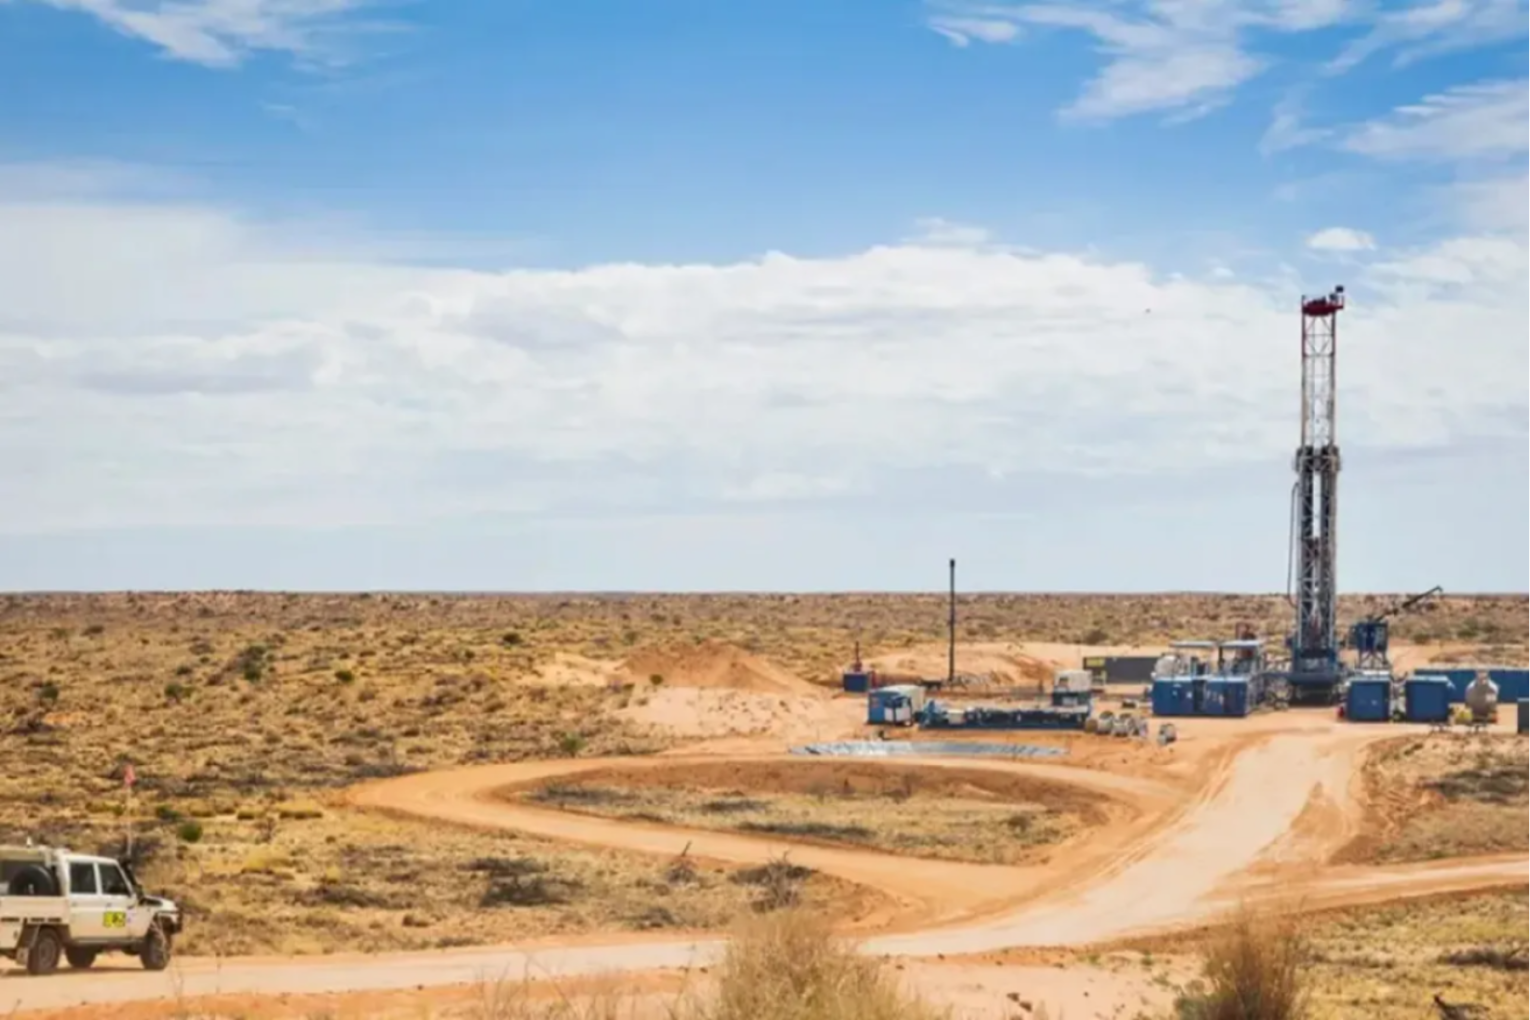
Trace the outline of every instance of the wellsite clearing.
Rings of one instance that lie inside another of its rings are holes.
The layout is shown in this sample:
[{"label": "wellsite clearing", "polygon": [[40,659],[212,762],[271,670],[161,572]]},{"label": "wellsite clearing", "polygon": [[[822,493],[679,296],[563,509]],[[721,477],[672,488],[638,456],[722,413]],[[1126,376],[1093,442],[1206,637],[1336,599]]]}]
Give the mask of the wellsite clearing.
[{"label": "wellsite clearing", "polygon": [[[0,1013],[55,1017],[521,1015],[484,1006],[484,988],[509,979],[562,1002],[604,981],[654,1001],[714,967],[738,918],[796,911],[819,915],[921,997],[955,1017],[1169,1017],[1202,978],[1201,957],[1236,910],[1302,916],[1313,1017],[1436,1016],[1435,996],[1491,1016],[1523,1015],[1530,854],[1526,745],[1509,704],[1480,732],[1347,722],[1331,708],[1258,709],[1244,718],[1177,718],[1172,743],[1065,731],[938,732],[867,725],[866,698],[839,689],[851,644],[887,672],[946,672],[941,596],[589,596],[199,594],[12,595],[0,602],[0,844],[26,841],[130,856],[145,884],[182,904],[187,922],[169,971],[154,974],[107,957],[88,971],[36,977],[0,961]],[[1043,685],[1092,656],[1162,653],[1176,636],[1249,627],[1278,634],[1284,602],[1276,596],[962,596],[955,673],[991,675],[1000,686]],[[1526,663],[1526,596],[1445,596],[1393,625],[1391,655],[1400,670],[1463,662]],[[853,758],[793,754],[807,744],[886,738],[917,745],[899,757]],[[951,741],[1014,745],[1016,755],[951,755]],[[1343,597],[1339,612],[1357,618],[1390,601]],[[1141,686],[1100,695],[1119,710]]]}]

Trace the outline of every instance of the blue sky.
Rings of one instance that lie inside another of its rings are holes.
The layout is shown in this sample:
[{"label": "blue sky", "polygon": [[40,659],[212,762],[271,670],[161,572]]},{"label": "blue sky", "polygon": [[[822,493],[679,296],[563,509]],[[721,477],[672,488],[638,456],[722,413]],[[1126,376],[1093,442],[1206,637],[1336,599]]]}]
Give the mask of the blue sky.
[{"label": "blue sky", "polygon": [[1353,296],[1341,328],[1341,583],[1363,589],[1525,590],[1529,586],[1526,5],[1498,0],[1250,0],[1008,4],[941,2],[369,2],[348,0],[0,0],[0,275],[0,587],[131,587],[864,589],[939,587],[943,557],[957,554],[976,589],[1281,589],[1291,448],[1298,432],[1297,296],[1344,282]]}]

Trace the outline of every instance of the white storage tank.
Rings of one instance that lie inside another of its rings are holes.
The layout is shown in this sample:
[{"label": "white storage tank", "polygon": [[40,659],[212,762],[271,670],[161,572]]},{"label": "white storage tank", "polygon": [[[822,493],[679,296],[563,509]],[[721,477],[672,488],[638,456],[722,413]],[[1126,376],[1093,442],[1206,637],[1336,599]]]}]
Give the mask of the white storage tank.
[{"label": "white storage tank", "polygon": [[1479,671],[1476,677],[1466,689],[1464,699],[1475,721],[1490,721],[1495,718],[1498,701],[1498,686],[1490,678],[1486,671]]}]

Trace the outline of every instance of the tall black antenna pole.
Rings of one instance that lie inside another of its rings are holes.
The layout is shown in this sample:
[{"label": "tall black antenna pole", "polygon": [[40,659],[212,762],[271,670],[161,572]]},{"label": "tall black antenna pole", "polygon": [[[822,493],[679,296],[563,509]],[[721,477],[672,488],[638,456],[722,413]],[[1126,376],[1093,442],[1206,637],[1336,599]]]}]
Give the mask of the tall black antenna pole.
[{"label": "tall black antenna pole", "polygon": [[948,657],[948,672],[947,683],[954,688],[956,668],[956,561],[953,557],[949,562],[949,607],[948,628],[949,634]]}]

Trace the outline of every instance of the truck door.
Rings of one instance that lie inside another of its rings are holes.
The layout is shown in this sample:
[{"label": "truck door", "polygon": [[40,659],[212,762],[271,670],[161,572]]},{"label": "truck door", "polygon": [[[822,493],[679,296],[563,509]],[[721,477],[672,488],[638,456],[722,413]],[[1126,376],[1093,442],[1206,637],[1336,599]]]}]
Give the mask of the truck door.
[{"label": "truck door", "polygon": [[104,922],[105,900],[101,893],[94,863],[89,861],[70,861],[67,868],[69,881],[68,902],[70,933],[73,940],[83,942],[101,941],[107,937]]},{"label": "truck door", "polygon": [[131,885],[117,864],[109,862],[98,862],[97,867],[103,901],[103,925],[106,937],[115,940],[142,936],[147,927],[148,911],[138,903]]}]

